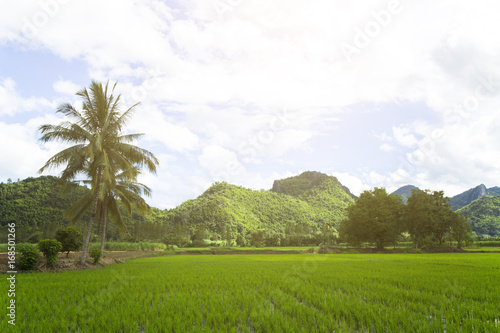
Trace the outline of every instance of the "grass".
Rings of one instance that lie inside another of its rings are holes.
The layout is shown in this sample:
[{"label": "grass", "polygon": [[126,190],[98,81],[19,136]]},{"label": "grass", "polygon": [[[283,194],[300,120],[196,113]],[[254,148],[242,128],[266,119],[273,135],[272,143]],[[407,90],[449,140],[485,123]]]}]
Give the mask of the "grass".
[{"label": "grass", "polygon": [[464,248],[464,250],[472,252],[481,251],[500,251],[500,247],[479,247],[475,248],[469,247],[471,248]]},{"label": "grass", "polygon": [[[57,273],[30,273],[17,275],[16,295],[18,314],[16,325],[17,331],[40,332],[99,332],[273,332],[277,331],[298,332],[448,332],[495,332],[500,330],[500,258],[498,254],[459,253],[455,254],[351,254],[323,255],[303,254],[214,256],[210,255],[154,257],[133,260],[98,270],[72,271]],[[0,331],[7,331],[7,324],[5,320],[0,323]],[[3,278],[4,290],[9,289]]]}]

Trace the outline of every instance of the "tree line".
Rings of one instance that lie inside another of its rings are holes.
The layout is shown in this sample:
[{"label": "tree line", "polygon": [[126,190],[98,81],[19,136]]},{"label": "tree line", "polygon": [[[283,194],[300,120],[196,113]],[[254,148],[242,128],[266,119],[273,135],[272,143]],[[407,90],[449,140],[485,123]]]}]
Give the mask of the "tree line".
[{"label": "tree line", "polygon": [[413,190],[405,206],[399,196],[388,194],[384,188],[376,188],[370,191],[363,192],[355,203],[347,208],[347,218],[340,223],[340,237],[353,244],[358,244],[362,242],[370,242],[376,244],[377,249],[382,250],[386,244],[396,244],[403,233],[409,234],[417,249],[427,242],[435,242],[442,245],[446,237],[457,242],[459,247],[463,243],[471,240],[470,226],[462,215],[453,211],[448,203],[451,199],[444,196],[443,191],[427,191]]}]

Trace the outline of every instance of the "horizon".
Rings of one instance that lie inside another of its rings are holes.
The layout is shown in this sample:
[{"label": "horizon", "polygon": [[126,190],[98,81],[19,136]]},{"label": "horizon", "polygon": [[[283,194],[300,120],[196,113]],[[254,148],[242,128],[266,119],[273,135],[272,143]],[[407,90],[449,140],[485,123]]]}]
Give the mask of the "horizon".
[{"label": "horizon", "polygon": [[[41,124],[57,124],[63,119],[55,112],[58,105],[68,102],[78,107],[77,91],[90,85],[92,80],[117,83],[117,90],[122,96],[122,111],[140,101],[126,131],[146,134],[136,143],[155,154],[160,160],[157,176],[143,173],[138,180],[153,189],[150,205],[163,209],[173,208],[197,196],[218,180],[256,190],[271,188],[274,180],[287,178],[312,169],[335,177],[355,195],[375,187],[383,187],[391,192],[407,184],[430,190],[442,190],[451,197],[483,183],[497,186],[500,175],[500,49],[497,39],[488,32],[500,30],[500,22],[489,2],[471,3],[465,0],[424,3],[408,0],[379,0],[362,3],[310,1],[234,1],[218,0],[210,2],[153,0],[146,3],[114,0],[105,2],[91,0],[84,2],[53,0],[47,2],[28,1],[6,3],[0,17],[0,137],[5,144],[1,145],[0,180],[36,177],[37,171],[48,159],[65,146],[57,143],[39,144],[37,129]],[[58,169],[43,174],[59,176]]]}]

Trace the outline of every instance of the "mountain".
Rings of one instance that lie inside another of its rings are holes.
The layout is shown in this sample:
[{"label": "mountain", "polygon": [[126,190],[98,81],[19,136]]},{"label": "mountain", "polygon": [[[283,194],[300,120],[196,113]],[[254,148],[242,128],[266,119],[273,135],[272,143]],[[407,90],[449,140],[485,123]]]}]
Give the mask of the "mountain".
[{"label": "mountain", "polygon": [[482,184],[474,188],[468,190],[451,198],[449,203],[453,210],[457,210],[461,208],[466,206],[475,200],[476,200],[483,196],[488,194],[488,190],[484,184]]},{"label": "mountain", "polygon": [[497,187],[488,188],[488,195],[493,196],[500,195],[500,187],[496,186]]},{"label": "mountain", "polygon": [[[36,178],[31,177],[15,182],[0,183],[0,239],[7,239],[7,223],[16,222],[16,239],[18,243],[30,241],[36,242],[38,239],[53,238],[57,228],[63,228],[70,225],[70,221],[64,217],[65,210],[90,190],[87,187],[72,183],[59,184],[59,178],[51,176],[43,176]],[[113,222],[107,224],[107,238],[114,240],[122,239],[135,240],[145,240],[152,239],[158,232],[164,213],[160,210],[152,208],[150,215],[146,218],[134,213],[130,217],[124,206],[120,204],[119,208],[127,231],[123,234]],[[84,215],[82,219],[74,224],[84,235],[87,230],[86,226],[90,216],[90,211]],[[97,235],[97,221],[94,231]]]},{"label": "mountain", "polygon": [[484,236],[500,237],[500,196],[487,196],[485,195],[475,200],[468,205],[456,211],[462,214],[465,218],[466,217],[474,232],[479,236],[486,237]]},{"label": "mountain", "polygon": [[406,204],[409,197],[411,197],[412,193],[412,190],[419,190],[419,188],[415,186],[411,185],[407,185],[402,187],[401,187],[392,193],[392,194],[400,196],[405,204]]},{"label": "mountain", "polygon": [[222,236],[225,230],[229,229],[233,235],[237,234],[246,237],[253,232],[263,230],[268,234],[284,235],[290,229],[300,228],[306,234],[313,234],[325,226],[337,228],[341,220],[346,217],[345,208],[354,201],[353,195],[334,177],[315,172],[307,172],[298,176],[276,181],[270,191],[256,191],[223,182],[215,184],[196,199],[186,201],[176,208],[169,211],[172,228],[178,230],[181,226],[188,227],[191,233],[201,227],[205,227],[209,234]]},{"label": "mountain", "polygon": [[[281,180],[275,180],[271,191],[289,195],[299,197],[307,192],[320,185],[324,187],[325,183],[329,183],[327,186],[338,188],[340,189],[353,199],[356,201],[357,197],[351,193],[349,189],[341,184],[336,177],[330,176],[319,172],[307,171],[297,176],[291,177]],[[344,194],[338,194],[342,196]]]}]

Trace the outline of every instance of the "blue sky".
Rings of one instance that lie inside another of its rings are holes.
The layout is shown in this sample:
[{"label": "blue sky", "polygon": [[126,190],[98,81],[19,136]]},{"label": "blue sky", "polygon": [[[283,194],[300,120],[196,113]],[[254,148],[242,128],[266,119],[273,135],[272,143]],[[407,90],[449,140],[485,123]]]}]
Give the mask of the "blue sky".
[{"label": "blue sky", "polygon": [[443,190],[451,196],[483,183],[488,187],[500,185],[500,37],[492,32],[500,30],[495,1],[362,1],[276,0],[138,1],[126,0],[43,0],[5,3],[0,13],[0,139],[6,143],[1,146],[0,181],[34,176],[47,159],[65,146],[55,143],[39,145],[37,129],[41,124],[61,122],[62,118],[54,112],[60,103],[69,102],[79,106],[74,93],[94,80],[117,82],[125,108],[141,101],[127,130],[146,134],[137,144],[151,150],[161,161],[157,175],[143,174],[140,179],[154,190],[149,204],[161,208],[170,208],[199,195],[215,181],[225,181],[255,189],[270,189],[273,181],[311,170],[334,175],[355,194],[373,187],[386,187],[390,192],[407,183],[433,190]]}]

